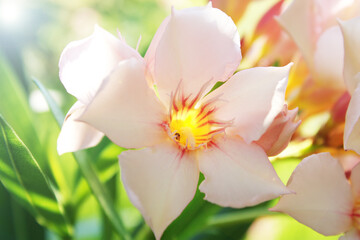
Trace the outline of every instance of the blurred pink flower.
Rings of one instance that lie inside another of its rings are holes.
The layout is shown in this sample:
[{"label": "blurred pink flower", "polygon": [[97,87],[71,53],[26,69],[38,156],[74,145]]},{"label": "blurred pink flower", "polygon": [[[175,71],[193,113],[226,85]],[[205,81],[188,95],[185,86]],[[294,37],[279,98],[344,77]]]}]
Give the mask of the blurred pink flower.
[{"label": "blurred pink flower", "polygon": [[342,167],[339,162],[328,153],[320,153],[306,158],[297,166],[289,180],[287,187],[295,192],[295,194],[283,196],[278,203],[272,210],[283,212],[290,215],[298,221],[310,227],[316,231],[324,235],[336,235],[345,232],[344,236],[340,237],[341,240],[356,240],[360,239],[360,164],[357,164],[352,170],[350,177],[350,185],[347,180]]},{"label": "blurred pink flower", "polygon": [[287,34],[282,30],[281,26],[277,23],[276,19],[281,13],[285,4],[284,5],[284,0],[280,0],[271,7],[262,17],[259,21],[254,30],[252,38],[248,41],[244,40],[246,46],[242,48],[246,51],[245,53],[245,58],[253,58],[255,55],[258,58],[254,64],[258,66],[281,65],[286,63],[292,60],[295,53],[297,49],[296,46]]},{"label": "blurred pink flower", "polygon": [[253,0],[211,0],[212,4],[214,7],[218,8],[223,11],[232,18],[232,20],[236,23],[239,21],[246,11],[246,10],[248,6],[251,2]]},{"label": "blurred pink flower", "polygon": [[[98,39],[94,42],[87,39],[72,43],[64,50],[60,63],[60,77],[68,92],[77,97],[82,106],[75,118],[67,118],[77,123],[93,127],[107,136],[114,142],[122,147],[142,149],[124,151],[119,157],[122,179],[130,200],[140,211],[158,239],[169,224],[179,215],[194,196],[197,187],[200,170],[206,178],[200,185],[200,190],[206,194],[205,199],[222,206],[241,207],[250,206],[272,199],[289,192],[280,180],[268,159],[265,151],[254,142],[259,140],[283,110],[286,85],[291,64],[284,67],[261,67],[241,71],[233,75],[241,60],[240,39],[237,29],[231,18],[221,11],[208,5],[179,11],[173,10],[171,15],[164,20],[154,37],[144,59],[122,41],[107,37]],[[225,84],[214,91],[208,93],[215,82],[228,80]],[[287,135],[284,125],[279,136]]]},{"label": "blurred pink flower", "polygon": [[342,34],[336,19],[347,20],[359,14],[360,6],[360,2],[352,0],[294,0],[290,4],[279,17],[278,21],[283,28],[295,42],[303,57],[306,63],[307,68],[299,72],[296,62],[293,70],[297,74],[290,74],[287,96],[290,107],[297,106],[301,109],[302,119],[315,113],[326,111],[330,111],[333,105],[343,94],[346,90],[343,77],[343,61],[344,51]]},{"label": "blurred pink flower", "polygon": [[347,0],[294,0],[288,8],[279,16],[278,21],[289,34],[295,42],[299,48],[306,61],[311,74],[315,81],[324,83],[328,86],[336,87],[344,89],[342,69],[343,65],[343,41],[340,29],[337,23],[337,19],[346,20],[358,15],[360,7],[359,1]]},{"label": "blurred pink flower", "polygon": [[359,86],[360,78],[360,57],[358,53],[360,49],[360,16],[347,21],[340,22],[340,24],[344,39],[344,47],[345,51],[344,58],[344,75],[345,83],[350,94],[351,98],[347,110],[345,119],[344,140],[344,148],[353,150],[360,154],[360,141],[359,137],[360,129],[360,84]]},{"label": "blurred pink flower", "polygon": [[[296,194],[282,197],[279,202],[272,210],[286,213],[302,223],[325,235],[336,235],[345,232],[344,236],[340,237],[341,240],[356,240],[360,239],[360,169],[359,156],[352,153],[340,155],[340,162],[332,157],[329,153],[321,153],[304,159],[297,167],[294,171],[287,185],[289,189],[293,190]],[[360,19],[359,17],[339,23],[342,32],[344,45],[344,77],[347,88],[351,96],[350,100],[348,94],[344,94],[334,106],[332,110],[334,121],[342,121],[344,117],[344,112],[346,111],[344,135],[344,148],[354,150],[359,154],[360,152],[360,141],[358,137],[360,132],[360,107],[359,77],[360,67],[360,59],[357,53],[360,47]],[[347,180],[347,176],[349,176],[350,185]]]}]

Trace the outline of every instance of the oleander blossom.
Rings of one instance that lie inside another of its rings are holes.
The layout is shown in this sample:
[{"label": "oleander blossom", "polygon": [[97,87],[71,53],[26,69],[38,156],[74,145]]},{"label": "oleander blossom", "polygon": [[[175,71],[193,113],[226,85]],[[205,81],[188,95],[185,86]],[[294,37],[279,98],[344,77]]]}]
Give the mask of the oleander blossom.
[{"label": "oleander blossom", "polygon": [[344,136],[344,149],[349,150],[354,150],[358,154],[360,154],[360,141],[359,137],[360,129],[360,110],[359,106],[360,102],[360,57],[357,53],[360,48],[360,17],[356,17],[346,21],[340,21],[340,25],[342,32],[344,40],[344,79],[349,93],[351,97],[346,113],[345,121]]},{"label": "oleander blossom", "polygon": [[[289,192],[278,177],[263,148],[256,143],[264,134],[284,108],[284,98],[288,75],[291,64],[284,67],[261,67],[240,71],[233,75],[241,60],[240,39],[236,26],[228,15],[210,5],[174,11],[160,26],[144,58],[141,57],[121,40],[115,38],[98,27],[90,38],[71,43],[63,52],[60,63],[60,78],[66,89],[77,98],[81,107],[64,122],[69,121],[74,124],[82,124],[87,128],[104,134],[121,147],[140,150],[125,150],[119,157],[122,180],[130,200],[140,211],[158,240],[168,225],[179,215],[194,196],[198,183],[200,170],[205,177],[199,188],[205,195],[206,200],[220,205],[239,208],[254,205],[272,199]],[[86,137],[85,130],[76,148],[91,146],[83,139],[98,140],[92,136]],[[218,80],[227,82],[210,93],[211,88]],[[279,137],[281,147],[289,141],[289,137]],[[282,127],[278,130],[283,132],[287,128]],[[65,136],[58,143],[65,141]],[[287,136],[284,132],[278,135]]]},{"label": "oleander blossom", "polygon": [[346,91],[343,77],[344,55],[344,42],[338,22],[338,19],[347,20],[359,15],[360,5],[360,1],[356,0],[293,0],[277,19],[279,23],[297,45],[302,57],[297,60],[296,53],[294,57],[295,64],[289,80],[288,95],[289,107],[294,105],[302,109],[302,119],[319,112],[330,111],[332,107]]},{"label": "oleander blossom", "polygon": [[287,186],[290,189],[296,192],[296,194],[283,196],[278,203],[272,210],[275,211],[280,211],[290,215],[298,221],[310,227],[316,231],[324,235],[336,235],[341,233],[345,233],[339,240],[356,240],[360,239],[360,164],[358,164],[352,169],[349,182],[346,177],[343,169],[338,160],[334,158],[328,153],[321,153],[312,155],[304,159],[296,168],[291,176]]},{"label": "oleander blossom", "polygon": [[358,15],[360,8],[360,2],[352,0],[294,0],[284,12],[279,16],[278,21],[283,28],[291,37],[297,45],[306,61],[312,77],[317,84],[322,84],[319,86],[336,88],[340,97],[344,89],[343,72],[343,54],[344,56],[343,40],[340,29],[337,23],[337,19],[348,20]]}]

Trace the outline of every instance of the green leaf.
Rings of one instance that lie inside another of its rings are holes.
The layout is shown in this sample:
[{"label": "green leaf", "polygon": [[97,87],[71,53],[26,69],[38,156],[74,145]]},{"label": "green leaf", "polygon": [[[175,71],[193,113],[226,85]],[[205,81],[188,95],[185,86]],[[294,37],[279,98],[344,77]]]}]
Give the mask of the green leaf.
[{"label": "green leaf", "polygon": [[[120,236],[124,239],[130,239],[130,235],[126,230],[122,221],[122,220],[117,213],[114,203],[111,198],[109,193],[104,185],[100,180],[97,173],[94,168],[92,164],[87,159],[87,155],[85,151],[81,151],[74,153],[75,160],[76,160],[82,173],[86,180],[90,188],[98,202],[104,213],[112,224],[114,228]],[[60,109],[48,92],[45,87],[43,87],[41,83],[35,79],[33,80],[37,85],[43,94],[56,120],[60,127],[61,127],[63,120],[60,120],[61,116],[61,111]]]},{"label": "green leaf", "polygon": [[286,158],[282,159],[276,159],[276,160],[272,162],[273,166],[282,182],[286,185],[291,175],[298,164],[300,163],[301,159],[297,158]]},{"label": "green leaf", "polygon": [[55,101],[51,96],[47,90],[41,83],[40,81],[33,77],[32,79],[43,95],[46,100],[53,115],[56,121],[61,128],[62,125],[65,117],[61,110],[58,106]]},{"label": "green leaf", "polygon": [[16,76],[10,67],[2,57],[0,51],[0,95],[2,99],[0,102],[0,113],[9,123],[18,134],[19,136],[25,144],[25,145],[29,147],[36,158],[41,167],[46,171],[47,164],[44,157],[41,147],[40,141],[37,132],[33,123],[36,122],[33,114],[28,104],[27,95],[26,97],[25,91],[20,83],[19,79]]},{"label": "green leaf", "polygon": [[[203,199],[205,195],[197,189],[196,193],[193,200],[192,200],[177,219],[173,221],[165,231],[163,235],[163,239],[178,239],[182,240],[189,239],[193,236],[198,232],[204,229],[209,220],[215,214],[221,210],[220,206],[213,204]],[[204,176],[201,174],[199,179],[198,186],[204,180]]]},{"label": "green leaf", "polygon": [[91,163],[86,159],[86,155],[84,151],[79,151],[81,152],[74,153],[76,159],[82,172],[90,187],[93,193],[104,213],[112,224],[114,228],[120,236],[124,239],[130,239],[129,233],[127,232],[121,219],[117,213],[117,211],[108,191],[104,185],[99,179],[95,170]]},{"label": "green leaf", "polygon": [[219,82],[216,82],[214,86],[212,88],[207,94],[211,93],[212,92],[224,84],[226,82],[222,82],[218,81]]},{"label": "green leaf", "polygon": [[[62,196],[64,204],[67,208],[72,208],[78,204],[78,198],[76,198],[78,185],[84,182],[84,179],[80,177],[80,172],[77,164],[72,154],[64,154],[60,157],[57,152],[54,153],[50,151],[56,146],[56,142],[51,141],[53,137],[57,138],[54,134],[56,135],[60,125],[61,126],[64,119],[64,115],[54,100],[51,96],[46,88],[42,85],[40,81],[33,77],[33,81],[39,89],[43,95],[47,102],[50,107],[52,114],[55,118],[57,125],[52,120],[51,123],[55,126],[51,130],[47,135],[48,141],[44,145],[44,149],[48,150],[47,158],[49,166],[52,171],[53,176]],[[67,211],[67,215],[71,215],[69,220],[72,224],[74,221],[74,215],[73,211]],[[90,193],[90,189],[86,186],[82,188],[83,192]]]},{"label": "green leaf", "polygon": [[268,215],[276,215],[279,213],[269,211],[268,209],[269,207],[267,203],[265,203],[253,207],[249,207],[241,209],[230,209],[232,210],[225,213],[215,215],[208,223],[208,227],[219,227],[237,225],[244,223],[250,222],[259,217],[265,216]]},{"label": "green leaf", "polygon": [[62,205],[60,205],[56,197],[56,193],[43,173],[38,164],[28,149],[13,130],[0,115],[0,131],[1,135],[0,140],[0,180],[6,188],[23,206],[27,208],[40,224],[62,235],[72,235],[72,228],[67,224]]},{"label": "green leaf", "polygon": [[[266,239],[287,240],[291,239],[292,240],[335,240],[339,239],[340,235],[334,236],[323,236],[307,226],[302,224],[298,222],[294,219],[289,216],[281,214],[276,215],[263,217],[256,220],[257,223],[252,226],[249,230],[247,234],[246,240],[259,240]],[[271,226],[270,228],[263,226]]]},{"label": "green leaf", "polygon": [[12,211],[11,206],[12,202],[9,194],[5,189],[1,183],[0,185],[0,213],[1,211],[0,220],[0,239],[14,239],[15,234],[13,222],[11,220],[12,215]]}]

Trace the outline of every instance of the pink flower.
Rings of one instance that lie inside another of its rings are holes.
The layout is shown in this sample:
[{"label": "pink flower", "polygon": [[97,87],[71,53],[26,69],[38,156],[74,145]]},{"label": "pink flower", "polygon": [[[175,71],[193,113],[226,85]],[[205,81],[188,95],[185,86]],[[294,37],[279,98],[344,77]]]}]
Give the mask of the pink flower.
[{"label": "pink flower", "polygon": [[267,130],[256,143],[264,149],[268,156],[274,156],[278,154],[284,150],[287,146],[290,141],[293,134],[297,128],[300,124],[300,120],[295,123],[295,118],[297,114],[298,110],[297,108],[289,111],[287,105],[284,105],[283,109],[276,117],[270,126]]},{"label": "pink flower", "polygon": [[351,96],[345,119],[344,140],[344,148],[353,150],[360,154],[360,141],[359,137],[360,129],[360,84],[359,86],[360,78],[360,57],[357,53],[360,49],[360,39],[359,35],[360,31],[360,17],[359,17],[340,23],[340,24],[344,39],[344,77],[345,83],[349,92]]},{"label": "pink flower", "polygon": [[[263,149],[253,142],[260,139],[283,109],[288,74],[291,64],[284,67],[255,68],[241,71],[233,75],[241,59],[239,34],[231,18],[219,10],[208,6],[175,11],[166,18],[157,32],[143,60],[120,41],[110,47],[120,47],[128,55],[122,55],[123,51],[106,51],[107,56],[100,58],[88,47],[87,40],[70,44],[64,51],[62,59],[61,69],[69,68],[73,73],[68,72],[69,80],[61,79],[64,85],[84,106],[80,111],[75,120],[93,127],[107,136],[114,142],[122,147],[142,149],[125,151],[119,157],[122,179],[130,200],[140,211],[158,239],[169,224],[179,215],[194,196],[197,187],[200,170],[206,178],[199,187],[208,201],[224,206],[237,207],[251,206],[289,192],[277,176]],[[215,82],[228,80],[224,85],[208,94]],[[93,46],[98,49],[97,44],[107,46],[109,39],[103,38]],[[101,71],[97,69],[98,63]]]},{"label": "pink flower", "polygon": [[[298,69],[294,66],[296,73],[292,74],[289,80],[288,98],[290,106],[294,105],[300,107],[303,116],[308,116],[314,113],[331,110],[332,106],[343,94],[346,90],[344,83],[343,74],[344,51],[343,40],[340,28],[337,21],[339,19],[344,20],[349,19],[359,14],[360,2],[352,0],[294,0],[283,13],[279,16],[278,21],[283,28],[295,42],[306,62],[307,68],[303,69]],[[322,100],[326,97],[326,101]]]},{"label": "pink flower", "polygon": [[343,65],[343,41],[340,29],[337,23],[337,19],[345,20],[356,16],[360,7],[359,1],[345,0],[294,0],[288,8],[279,17],[279,22],[292,38],[299,48],[306,61],[312,76],[316,82],[326,84],[325,86],[344,89],[342,69]]},{"label": "pink flower", "polygon": [[287,34],[282,30],[281,26],[277,23],[276,19],[283,9],[284,4],[284,0],[280,0],[265,12],[255,27],[253,35],[250,41],[244,41],[246,45],[241,48],[244,50],[246,50],[244,58],[252,62],[252,58],[256,66],[280,65],[284,64],[295,58],[293,57],[296,53],[297,47]]},{"label": "pink flower", "polygon": [[223,11],[230,16],[235,23],[237,23],[245,13],[248,6],[251,2],[251,0],[234,1],[232,0],[211,0],[212,4],[214,7],[218,8]]},{"label": "pink flower", "polygon": [[320,153],[306,158],[297,166],[289,180],[287,187],[295,192],[295,194],[283,196],[278,203],[272,210],[276,211],[280,211],[290,215],[298,221],[310,227],[316,231],[324,235],[336,235],[345,232],[345,235],[339,238],[343,240],[356,240],[360,239],[360,164],[357,164],[353,169],[350,176],[350,185],[347,180],[344,171],[339,162],[328,153]]}]

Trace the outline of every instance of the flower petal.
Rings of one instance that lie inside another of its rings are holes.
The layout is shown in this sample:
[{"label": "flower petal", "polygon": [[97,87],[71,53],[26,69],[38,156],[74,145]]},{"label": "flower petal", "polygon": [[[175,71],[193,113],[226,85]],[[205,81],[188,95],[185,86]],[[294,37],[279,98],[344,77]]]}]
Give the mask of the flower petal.
[{"label": "flower petal", "polygon": [[356,229],[354,228],[352,229],[344,234],[344,235],[339,238],[339,240],[359,240],[360,238],[360,232]]},{"label": "flower petal", "polygon": [[277,197],[280,195],[289,193],[289,192],[278,177],[275,171],[262,148],[254,144],[249,145],[245,143],[239,138],[232,139],[228,138],[215,143],[216,145],[199,154],[199,163],[200,171],[204,174],[205,179],[201,184],[199,189],[206,194],[205,199],[211,202],[227,207],[234,207],[238,208],[255,205],[260,203]]},{"label": "flower petal", "polygon": [[314,54],[314,76],[316,81],[320,81],[324,83],[329,86],[337,87],[345,89],[343,77],[343,62],[344,56],[343,39],[340,28],[339,26],[335,26],[326,30],[319,38],[317,42],[316,47]]},{"label": "flower petal", "polygon": [[345,120],[344,139],[344,149],[349,150],[353,150],[360,154],[360,138],[358,137],[360,133],[360,84],[359,84],[352,96],[346,114]]},{"label": "flower petal", "polygon": [[128,195],[132,203],[138,208],[153,231],[157,239],[160,239],[163,232],[171,222],[177,218],[194,196],[197,187],[199,172],[196,160],[191,152],[182,153],[173,143],[169,141],[152,147],[139,150],[131,150],[123,152],[119,157],[121,172],[121,177]]},{"label": "flower petal", "polygon": [[[341,0],[343,1],[335,0],[294,0],[284,12],[279,16],[278,21],[293,39],[299,48],[310,68],[313,68],[314,53],[319,36],[328,28],[335,25],[337,18],[344,19],[350,18],[358,14],[358,6],[357,1],[349,0]],[[328,50],[333,52],[333,49]]]},{"label": "flower petal", "polygon": [[156,50],[162,37],[167,26],[169,22],[170,18],[170,16],[166,17],[157,30],[149,46],[144,58],[146,63],[147,69],[149,72],[151,80],[154,82],[155,77],[154,74],[154,70],[155,58]]},{"label": "flower petal", "polygon": [[80,116],[85,107],[83,104],[78,101],[71,108],[67,114],[60,132],[57,142],[57,150],[59,155],[69,152],[74,152],[83,149],[95,146],[100,142],[104,135],[104,134],[86,123],[75,121],[76,118]]},{"label": "flower petal", "polygon": [[[156,50],[154,67],[155,71],[155,81],[158,87],[160,97],[165,101],[167,101],[171,93],[178,85],[181,80],[186,94],[197,93],[205,83],[219,81],[223,81],[230,77],[239,65],[241,59],[240,44],[240,38],[236,27],[231,18],[221,11],[208,5],[203,7],[196,7],[177,11],[173,10],[172,14],[159,42]],[[209,89],[213,86],[209,84]]]},{"label": "flower petal", "polygon": [[277,19],[280,24],[287,32],[298,46],[305,59],[311,67],[313,62],[314,42],[315,44],[313,29],[310,27],[314,25],[313,15],[311,9],[313,4],[313,0],[294,0],[287,8]]},{"label": "flower petal", "polygon": [[217,8],[221,9],[223,11],[231,17],[236,24],[246,12],[247,7],[248,7],[251,2],[251,0],[234,1],[232,0],[212,0],[211,2],[214,7]]},{"label": "flower petal", "polygon": [[290,141],[293,134],[298,127],[301,121],[295,122],[295,118],[297,114],[298,110],[297,108],[290,110],[289,111],[287,105],[284,105],[284,109],[279,113],[265,133],[261,137],[256,143],[257,144],[262,147],[268,156],[274,156],[278,154],[284,150],[287,146]]},{"label": "flower petal", "polygon": [[120,146],[127,148],[137,148],[151,146],[163,140],[166,134],[161,124],[165,118],[165,111],[155,94],[153,90],[149,88],[145,78],[145,68],[143,62],[133,59],[122,61],[103,84],[93,99],[89,104],[82,115],[78,119],[88,123],[103,132],[113,141]]},{"label": "flower petal", "polygon": [[352,169],[350,177],[351,184],[353,195],[355,198],[360,199],[360,163],[359,163]]},{"label": "flower petal", "polygon": [[267,41],[270,41],[272,45],[273,44],[279,43],[282,33],[281,27],[277,24],[275,16],[278,16],[281,12],[284,2],[284,0],[281,0],[276,3],[268,10],[267,10],[259,21],[255,29],[254,34],[255,36],[259,36],[264,35],[267,37]]},{"label": "flower petal", "polygon": [[346,177],[349,178],[351,173],[351,171],[359,162],[360,164],[360,156],[354,152],[345,151],[341,149],[333,154],[336,154],[336,157],[342,166],[344,170]]},{"label": "flower petal", "polygon": [[344,42],[344,76],[345,82],[349,92],[352,94],[355,90],[360,80],[360,78],[355,77],[360,71],[360,58],[359,54],[360,48],[360,37],[359,39],[360,31],[360,17],[357,17],[350,20],[342,22],[340,20],[340,26],[343,34]]},{"label": "flower petal", "polygon": [[352,224],[351,212],[352,214],[353,201],[350,186],[347,181],[345,176],[344,171],[339,162],[328,153],[320,153],[306,158],[300,163],[294,171],[287,185],[289,189],[293,190],[297,194],[282,196],[278,204],[271,210],[280,211],[290,215],[298,221],[310,227],[316,231],[324,235],[335,235],[349,230]]},{"label": "flower petal", "polygon": [[84,104],[89,102],[96,92],[104,79],[118,63],[120,61],[132,57],[141,58],[138,53],[124,42],[118,39],[100,27],[96,25],[93,33],[91,36],[81,40],[72,42],[68,44],[62,53],[59,64],[60,73],[59,73],[61,81],[68,92],[73,95]]},{"label": "flower petal", "polygon": [[233,127],[226,130],[240,135],[248,143],[255,140],[258,140],[271,124],[276,116],[280,113],[283,108],[285,101],[285,92],[290,68],[293,64],[289,64],[284,67],[260,67],[244,70],[237,73],[223,85],[208,95],[209,98],[219,95],[222,101],[218,101],[218,105],[215,113],[215,117],[222,120],[233,120]]}]

